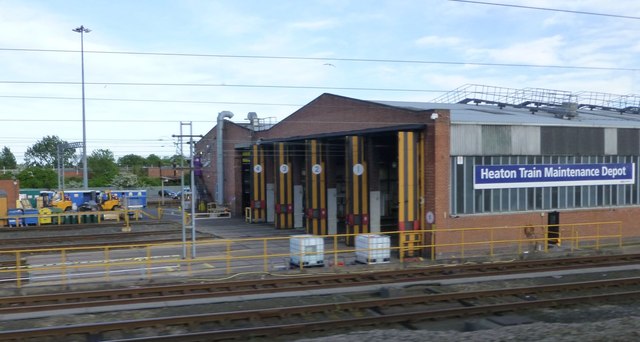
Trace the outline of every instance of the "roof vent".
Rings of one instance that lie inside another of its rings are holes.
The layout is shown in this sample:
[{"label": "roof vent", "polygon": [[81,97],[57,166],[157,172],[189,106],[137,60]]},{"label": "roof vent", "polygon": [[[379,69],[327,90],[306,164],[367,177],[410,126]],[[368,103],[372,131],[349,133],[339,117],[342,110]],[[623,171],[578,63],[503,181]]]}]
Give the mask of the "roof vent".
[{"label": "roof vent", "polygon": [[549,107],[542,109],[553,114],[558,118],[565,119],[572,119],[577,117],[578,113],[577,111],[578,107],[578,103],[572,102],[563,102],[561,106],[553,107]]},{"label": "roof vent", "polygon": [[247,115],[247,120],[250,120],[248,121],[252,122],[258,118],[258,116],[256,112],[249,112]]}]

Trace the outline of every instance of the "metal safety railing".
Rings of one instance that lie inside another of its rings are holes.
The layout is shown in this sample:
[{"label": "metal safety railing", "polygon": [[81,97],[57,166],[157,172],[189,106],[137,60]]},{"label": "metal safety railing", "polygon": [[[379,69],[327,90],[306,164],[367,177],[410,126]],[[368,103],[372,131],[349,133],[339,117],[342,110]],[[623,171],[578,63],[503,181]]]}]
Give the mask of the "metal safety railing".
[{"label": "metal safety railing", "polygon": [[162,208],[157,208],[156,214],[140,209],[124,209],[109,211],[76,211],[43,213],[33,214],[23,214],[4,216],[0,216],[0,229],[9,227],[10,228],[34,226],[56,226],[74,224],[82,224],[93,223],[98,224],[116,222],[123,222],[127,227],[130,221],[137,221],[144,217],[152,219],[161,219],[164,213]]},{"label": "metal safety railing", "polygon": [[539,252],[548,252],[550,248],[560,248],[564,250],[573,251],[581,249],[599,249],[605,247],[622,247],[623,241],[622,222],[618,221],[599,222],[553,225],[533,225],[502,227],[483,227],[440,229],[434,231],[434,243],[438,248],[438,253],[430,256],[435,259],[442,256],[464,258],[480,256],[495,256],[499,254]]},{"label": "metal safety railing", "polygon": [[[245,273],[270,273],[275,271],[300,270],[314,266],[331,267],[349,267],[356,264],[380,264],[421,260],[425,262],[444,262],[461,258],[511,256],[515,253],[548,252],[552,246],[574,251],[578,249],[600,249],[606,247],[623,247],[622,222],[597,222],[576,224],[500,227],[461,228],[386,232],[382,234],[343,234],[322,236],[296,235],[285,237],[231,239],[208,239],[195,242],[198,253],[198,258],[191,257],[192,241],[185,241],[156,244],[139,244],[93,247],[73,247],[0,251],[0,283],[13,283],[19,288],[26,284],[66,284],[75,282],[106,281],[117,281],[125,279],[151,279],[157,277],[211,276],[230,277]],[[358,245],[359,237],[370,237],[367,243]],[[344,245],[347,237],[356,242],[355,246]]]}]

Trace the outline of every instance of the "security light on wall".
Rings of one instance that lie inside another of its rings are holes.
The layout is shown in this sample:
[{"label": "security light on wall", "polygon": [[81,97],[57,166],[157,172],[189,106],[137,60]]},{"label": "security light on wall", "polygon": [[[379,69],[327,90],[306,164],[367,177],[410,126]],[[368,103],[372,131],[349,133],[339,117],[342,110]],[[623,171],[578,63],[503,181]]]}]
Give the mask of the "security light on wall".
[{"label": "security light on wall", "polygon": [[430,120],[434,120],[438,119],[439,116],[438,113],[432,113],[430,117],[432,119]]}]

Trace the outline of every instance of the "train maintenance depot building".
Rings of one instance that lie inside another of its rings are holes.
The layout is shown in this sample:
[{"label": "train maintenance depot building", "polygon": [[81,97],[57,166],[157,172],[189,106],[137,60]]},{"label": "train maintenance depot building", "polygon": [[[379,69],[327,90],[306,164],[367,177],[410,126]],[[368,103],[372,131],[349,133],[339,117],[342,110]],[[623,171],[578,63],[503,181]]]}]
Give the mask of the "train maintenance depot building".
[{"label": "train maintenance depot building", "polygon": [[[246,216],[251,222],[271,222],[275,229],[305,228],[308,234],[323,235],[423,231],[415,236],[408,235],[395,242],[426,246],[418,252],[434,255],[441,252],[479,249],[487,251],[502,247],[522,246],[525,241],[581,248],[607,241],[616,243],[624,239],[639,235],[640,207],[638,176],[640,152],[640,110],[638,97],[598,93],[576,93],[543,89],[514,89],[469,85],[446,94],[432,102],[369,101],[330,94],[323,94],[278,123],[270,126],[254,113],[249,113],[246,124],[229,121],[233,113],[221,112],[216,126],[196,144],[196,153],[202,164],[202,175],[195,179],[199,194],[229,206],[235,216]],[[346,246],[353,245],[353,234],[344,238]]]}]

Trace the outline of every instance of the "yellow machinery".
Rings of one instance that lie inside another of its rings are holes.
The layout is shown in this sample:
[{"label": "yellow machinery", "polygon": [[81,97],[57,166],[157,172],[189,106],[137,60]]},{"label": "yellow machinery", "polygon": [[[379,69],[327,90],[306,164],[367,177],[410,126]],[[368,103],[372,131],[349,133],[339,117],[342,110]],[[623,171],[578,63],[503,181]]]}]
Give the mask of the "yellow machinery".
[{"label": "yellow machinery", "polygon": [[52,222],[52,218],[51,213],[52,215],[52,210],[49,208],[42,208],[40,209],[39,210],[39,214],[38,221],[40,225],[47,224],[51,224]]},{"label": "yellow machinery", "polygon": [[65,195],[64,191],[53,192],[53,194],[49,193],[42,193],[41,195],[43,207],[50,207],[57,208],[63,211],[68,211],[72,210],[73,204],[69,197]]},{"label": "yellow machinery", "polygon": [[102,211],[106,211],[117,210],[121,208],[120,203],[120,199],[119,199],[117,194],[112,193],[111,191],[107,190],[99,196],[99,209]]}]

